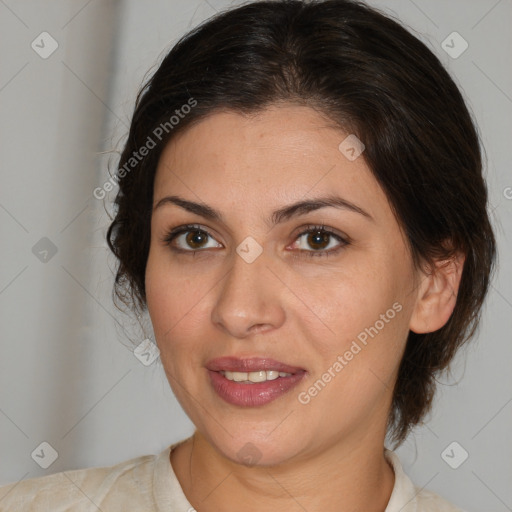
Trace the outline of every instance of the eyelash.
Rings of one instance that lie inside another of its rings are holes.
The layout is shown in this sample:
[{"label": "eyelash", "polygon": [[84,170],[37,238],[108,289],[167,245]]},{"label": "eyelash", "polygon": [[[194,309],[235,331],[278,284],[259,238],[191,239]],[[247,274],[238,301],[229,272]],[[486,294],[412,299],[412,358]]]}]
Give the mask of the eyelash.
[{"label": "eyelash", "polygon": [[[334,255],[341,251],[345,247],[351,244],[351,239],[348,237],[343,237],[324,227],[324,225],[308,225],[306,229],[297,235],[295,239],[296,240],[306,234],[320,232],[331,236],[341,243],[341,244],[338,248],[334,249],[319,251],[299,250],[300,253],[306,253],[307,257],[327,257],[330,255]],[[189,224],[177,227],[169,231],[162,241],[170,247],[172,242],[177,236],[190,231],[197,231],[206,234],[208,237],[213,238],[209,233],[198,225],[194,224]],[[189,250],[171,247],[172,251],[179,253],[185,253],[189,255],[195,256],[196,253],[204,251],[202,249],[196,250]],[[297,256],[293,256],[299,258],[302,256]]]}]

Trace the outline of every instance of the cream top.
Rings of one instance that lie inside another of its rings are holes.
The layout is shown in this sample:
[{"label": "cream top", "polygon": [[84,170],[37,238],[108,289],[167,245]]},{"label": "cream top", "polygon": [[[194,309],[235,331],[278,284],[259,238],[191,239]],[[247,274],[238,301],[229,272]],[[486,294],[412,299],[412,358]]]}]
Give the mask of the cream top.
[{"label": "cream top", "polygon": [[[194,512],[183,491],[170,462],[170,451],[186,440],[182,440],[169,446],[158,455],[146,455],[131,459],[112,466],[73,470],[25,480],[0,487],[0,512],[65,512],[69,511],[78,512]],[[386,449],[384,454],[393,467],[395,475],[395,483],[385,512],[464,512],[438,495],[415,486],[403,471],[401,463],[396,453]]]}]

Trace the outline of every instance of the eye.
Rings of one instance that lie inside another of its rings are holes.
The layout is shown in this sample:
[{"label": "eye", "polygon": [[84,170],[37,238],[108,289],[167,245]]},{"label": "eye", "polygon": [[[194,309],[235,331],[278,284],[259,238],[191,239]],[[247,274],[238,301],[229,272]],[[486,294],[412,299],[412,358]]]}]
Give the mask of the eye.
[{"label": "eye", "polygon": [[[304,239],[299,245],[300,252],[305,253],[307,257],[325,257],[336,254],[343,248],[351,243],[351,241],[348,236],[342,236],[325,227],[323,224],[319,226],[308,226],[308,228],[297,236],[297,240]],[[332,245],[333,239],[338,242],[338,247],[335,242],[333,250]],[[311,251],[304,248],[308,246],[316,250]],[[331,249],[325,249],[331,246]]]},{"label": "eye", "polygon": [[[170,230],[163,240],[166,245],[173,245],[172,249],[177,252],[190,253],[194,254],[197,250],[205,248],[212,248],[204,245],[204,244],[208,238],[214,238],[198,225],[184,225]],[[172,244],[175,241],[184,243],[185,247],[189,247],[189,249],[184,248],[183,245],[176,247]],[[220,243],[217,247],[221,246]]]},{"label": "eye", "polygon": [[[309,226],[294,239],[299,241],[299,253],[304,254],[308,257],[316,257],[327,256],[335,254],[351,243],[350,238],[336,233],[322,225]],[[208,239],[215,240],[209,233],[198,225],[192,225],[188,225],[180,226],[169,231],[163,240],[164,244],[171,246],[172,250],[176,252],[194,255],[202,249],[223,247],[221,244],[209,247],[205,244]],[[308,245],[314,249],[312,251],[305,248]],[[332,247],[332,242],[336,242],[339,244],[334,243],[334,250]]]}]

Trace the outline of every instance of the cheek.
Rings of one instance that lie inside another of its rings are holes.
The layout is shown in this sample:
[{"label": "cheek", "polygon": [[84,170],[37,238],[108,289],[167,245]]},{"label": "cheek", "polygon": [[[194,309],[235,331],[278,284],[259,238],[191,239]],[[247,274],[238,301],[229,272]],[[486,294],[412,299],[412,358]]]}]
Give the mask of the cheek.
[{"label": "cheek", "polygon": [[[172,328],[184,315],[186,311],[186,304],[184,299],[188,297],[190,288],[188,282],[176,274],[176,270],[171,267],[159,248],[150,250],[146,267],[145,282],[145,286],[148,309],[152,320],[155,333],[158,337],[164,334]],[[185,295],[182,290],[188,290]]]},{"label": "cheek", "polygon": [[177,300],[177,295],[176,291],[180,286],[179,281],[174,279],[160,259],[150,253],[146,268],[145,284],[147,304],[155,336],[155,340],[161,352],[163,358],[165,354],[168,342],[172,337],[175,327],[184,314],[184,305],[182,301]]},{"label": "cheek", "polygon": [[356,385],[364,385],[371,371],[375,374],[374,381],[378,378],[387,381],[399,363],[408,331],[408,305],[404,291],[407,287],[407,275],[393,262],[381,257],[370,265],[369,261],[360,261],[361,265],[352,265],[350,274],[331,279],[329,299],[317,290],[313,295],[320,317],[329,328],[328,335],[323,337],[315,333],[312,323],[308,329],[314,342],[313,351],[321,356],[321,367],[315,368],[319,372],[324,372],[333,365],[339,356],[343,356],[344,373]]},{"label": "cheek", "polygon": [[310,289],[309,295],[314,297],[320,319],[325,319],[325,323],[329,326],[335,337],[345,339],[354,337],[366,328],[371,326],[379,319],[379,315],[384,314],[398,298],[390,271],[366,260],[361,262],[362,266],[356,265],[347,266],[349,271],[332,275],[323,290]]},{"label": "cheek", "polygon": [[207,286],[203,280],[186,277],[162,258],[158,258],[149,256],[146,271],[146,295],[149,312],[155,336],[155,340],[161,353],[161,359],[167,371],[179,361],[181,369],[188,365],[183,360],[191,360],[195,354],[190,348],[191,340],[201,339],[199,330],[205,326],[204,295],[211,286]]}]

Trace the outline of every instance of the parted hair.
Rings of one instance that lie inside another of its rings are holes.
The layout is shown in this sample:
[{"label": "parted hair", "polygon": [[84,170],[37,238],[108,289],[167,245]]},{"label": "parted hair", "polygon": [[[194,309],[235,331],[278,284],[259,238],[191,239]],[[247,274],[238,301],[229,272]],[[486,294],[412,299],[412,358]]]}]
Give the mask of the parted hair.
[{"label": "parted hair", "polygon": [[[218,13],[179,39],[144,83],[137,96],[128,135],[121,152],[117,176],[119,187],[114,203],[115,212],[105,238],[117,261],[113,298],[138,313],[146,311],[145,272],[150,244],[154,178],[161,151],[174,135],[213,113],[226,110],[250,115],[276,103],[289,102],[314,107],[347,133],[355,134],[366,147],[361,156],[386,195],[399,225],[405,234],[415,268],[426,265],[433,270],[436,259],[449,260],[461,251],[465,258],[455,309],[446,324],[437,331],[421,334],[410,331],[399,368],[388,419],[388,433],[396,446],[402,443],[411,429],[431,410],[438,374],[447,369],[457,350],[475,334],[495,264],[496,243],[488,212],[488,193],[483,174],[483,149],[475,122],[457,85],[434,53],[422,41],[393,16],[354,0],[280,0],[249,2]],[[138,152],[142,146],[151,147],[142,158]]]}]

